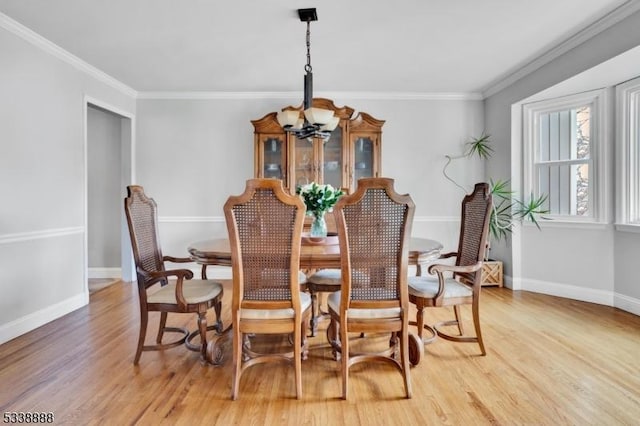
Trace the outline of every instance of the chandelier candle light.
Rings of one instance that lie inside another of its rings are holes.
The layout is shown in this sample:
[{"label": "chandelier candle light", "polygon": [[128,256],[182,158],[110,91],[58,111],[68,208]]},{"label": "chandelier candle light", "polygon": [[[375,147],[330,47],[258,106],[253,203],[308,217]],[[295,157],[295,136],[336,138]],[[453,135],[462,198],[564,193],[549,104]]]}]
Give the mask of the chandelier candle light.
[{"label": "chandelier candle light", "polygon": [[313,137],[317,137],[321,138],[326,142],[339,123],[339,117],[334,116],[333,111],[312,107],[313,95],[313,78],[310,51],[310,21],[317,21],[316,8],[309,8],[307,9],[298,9],[298,14],[301,21],[307,23],[306,38],[307,58],[307,62],[304,68],[306,73],[304,77],[304,98],[303,102],[304,118],[300,117],[300,112],[297,110],[286,110],[280,111],[277,115],[278,123],[282,126],[285,131],[293,133],[300,139],[309,139]]},{"label": "chandelier candle light", "polygon": [[336,189],[329,184],[318,184],[314,182],[303,186],[298,186],[295,193],[300,195],[305,203],[308,214],[313,215],[314,219],[311,226],[310,233],[311,237],[327,237],[327,227],[325,219],[325,213],[331,210],[338,200],[344,193],[341,189]]}]

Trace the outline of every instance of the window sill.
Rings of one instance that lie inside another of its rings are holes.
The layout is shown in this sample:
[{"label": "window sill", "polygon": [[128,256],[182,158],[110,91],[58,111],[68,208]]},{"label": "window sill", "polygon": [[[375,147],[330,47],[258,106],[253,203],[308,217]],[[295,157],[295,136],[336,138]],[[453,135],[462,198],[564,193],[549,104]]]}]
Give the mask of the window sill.
[{"label": "window sill", "polygon": [[[587,221],[575,221],[555,219],[547,220],[542,219],[537,221],[541,228],[556,228],[577,229],[600,230],[606,230],[612,228],[611,224],[603,222]],[[522,225],[527,228],[536,227],[535,223],[529,222],[523,222]],[[640,232],[639,228],[638,232]]]}]

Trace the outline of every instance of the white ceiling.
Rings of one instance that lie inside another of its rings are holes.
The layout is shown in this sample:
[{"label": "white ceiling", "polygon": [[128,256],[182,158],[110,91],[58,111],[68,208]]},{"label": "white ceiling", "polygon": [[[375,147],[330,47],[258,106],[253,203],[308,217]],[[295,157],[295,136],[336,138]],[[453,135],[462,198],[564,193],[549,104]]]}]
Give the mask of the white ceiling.
[{"label": "white ceiling", "polygon": [[227,1],[201,0],[110,0],[106,1],[68,0],[0,0],[1,12],[114,78],[138,91],[288,92],[301,90],[306,59],[305,44],[306,25],[297,18],[297,8],[316,7],[319,20],[311,24],[311,50],[315,91],[449,93],[467,93],[482,92],[623,4],[637,0],[442,0],[317,0],[313,3],[290,0],[235,0]]}]

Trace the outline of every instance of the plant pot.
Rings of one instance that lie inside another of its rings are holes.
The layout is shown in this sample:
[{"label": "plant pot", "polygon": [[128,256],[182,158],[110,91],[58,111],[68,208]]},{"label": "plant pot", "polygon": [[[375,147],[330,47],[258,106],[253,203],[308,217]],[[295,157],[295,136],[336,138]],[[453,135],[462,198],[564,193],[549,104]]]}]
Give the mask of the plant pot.
[{"label": "plant pot", "polygon": [[483,262],[482,271],[482,277],[481,286],[494,286],[503,287],[503,262],[501,261],[489,259],[489,260]]}]

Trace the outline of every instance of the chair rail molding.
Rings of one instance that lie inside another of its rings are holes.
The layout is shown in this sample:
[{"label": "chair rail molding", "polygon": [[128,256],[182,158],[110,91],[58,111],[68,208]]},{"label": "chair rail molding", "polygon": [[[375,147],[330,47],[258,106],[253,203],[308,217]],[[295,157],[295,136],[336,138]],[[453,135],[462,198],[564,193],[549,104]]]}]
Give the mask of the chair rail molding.
[{"label": "chair rail molding", "polygon": [[[224,216],[160,216],[157,222],[164,223],[224,223],[225,221]],[[414,216],[414,222],[450,222],[459,223],[460,218],[455,216]]]},{"label": "chair rail molding", "polygon": [[29,241],[47,238],[52,238],[84,233],[84,227],[71,227],[67,228],[58,228],[35,231],[0,235],[0,244],[9,244],[19,242]]}]

